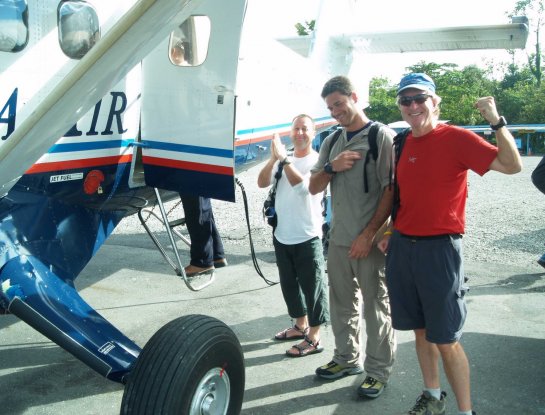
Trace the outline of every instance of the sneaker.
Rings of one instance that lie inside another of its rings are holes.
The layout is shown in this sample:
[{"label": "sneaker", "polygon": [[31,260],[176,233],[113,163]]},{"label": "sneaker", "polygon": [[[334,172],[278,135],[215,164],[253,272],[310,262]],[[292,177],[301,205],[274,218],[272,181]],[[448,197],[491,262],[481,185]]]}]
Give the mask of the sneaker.
[{"label": "sneaker", "polygon": [[432,396],[428,391],[424,391],[419,397],[416,402],[412,409],[407,413],[410,415],[444,415],[446,406],[445,403],[446,392],[441,392],[441,396],[440,400],[438,400]]},{"label": "sneaker", "polygon": [[368,375],[363,382],[358,388],[358,396],[366,398],[375,398],[379,396],[383,391],[386,386],[386,384]]},{"label": "sneaker", "polygon": [[360,366],[344,366],[332,361],[327,364],[317,368],[315,372],[317,376],[327,379],[335,379],[343,377],[349,375],[354,375],[359,374],[363,372],[363,368]]}]

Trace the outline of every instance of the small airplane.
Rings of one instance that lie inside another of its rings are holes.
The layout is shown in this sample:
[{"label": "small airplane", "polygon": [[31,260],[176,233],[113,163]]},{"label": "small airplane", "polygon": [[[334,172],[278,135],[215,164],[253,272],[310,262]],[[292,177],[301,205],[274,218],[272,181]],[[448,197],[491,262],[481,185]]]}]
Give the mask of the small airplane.
[{"label": "small airplane", "polygon": [[[0,0],[0,313],[12,313],[106,378],[126,385],[120,413],[237,414],[241,409],[244,392],[244,359],[236,335],[223,323],[208,316],[186,316],[169,323],[159,330],[142,349],[88,305],[75,290],[75,279],[123,218],[186,193],[230,201],[235,200],[235,174],[268,158],[270,138],[277,132],[287,140],[293,115],[304,111],[315,118],[319,131],[335,124],[320,98],[320,88],[330,76],[349,73],[357,53],[475,48],[524,48],[529,31],[524,21],[494,26],[447,28],[411,33],[341,33],[335,21],[347,21],[355,0],[323,0],[313,35],[278,40],[264,38],[251,18],[259,2],[243,0],[123,0],[109,2],[94,0]],[[179,274],[190,288],[195,289],[179,267]],[[166,230],[170,232],[169,217],[162,215]],[[360,90],[368,90],[362,80]]]}]

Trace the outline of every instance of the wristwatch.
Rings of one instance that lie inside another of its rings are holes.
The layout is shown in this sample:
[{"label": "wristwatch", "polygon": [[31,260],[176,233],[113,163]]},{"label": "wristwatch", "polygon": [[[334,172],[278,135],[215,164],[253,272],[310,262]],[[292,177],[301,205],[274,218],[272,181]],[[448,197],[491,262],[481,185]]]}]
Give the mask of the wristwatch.
[{"label": "wristwatch", "polygon": [[496,131],[503,127],[507,125],[507,122],[504,116],[501,116],[497,124],[494,125],[490,124],[491,129],[495,131]]},{"label": "wristwatch", "polygon": [[291,159],[290,161],[289,157],[287,157],[279,163],[283,166],[290,164],[291,164]]},{"label": "wristwatch", "polygon": [[335,175],[336,173],[333,169],[333,167],[330,162],[329,162],[324,165],[324,171],[328,174]]}]

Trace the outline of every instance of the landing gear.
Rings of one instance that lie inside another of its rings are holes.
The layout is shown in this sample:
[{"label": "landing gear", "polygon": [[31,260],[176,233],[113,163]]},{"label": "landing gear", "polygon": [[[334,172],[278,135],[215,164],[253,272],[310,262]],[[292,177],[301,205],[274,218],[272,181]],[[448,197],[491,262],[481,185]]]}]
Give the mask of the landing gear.
[{"label": "landing gear", "polygon": [[136,362],[134,369],[130,372],[123,397],[121,408],[121,415],[176,414],[199,415],[238,415],[242,405],[245,379],[244,360],[240,344],[231,329],[217,319],[201,315],[189,315],[174,320],[163,327],[149,340]]}]

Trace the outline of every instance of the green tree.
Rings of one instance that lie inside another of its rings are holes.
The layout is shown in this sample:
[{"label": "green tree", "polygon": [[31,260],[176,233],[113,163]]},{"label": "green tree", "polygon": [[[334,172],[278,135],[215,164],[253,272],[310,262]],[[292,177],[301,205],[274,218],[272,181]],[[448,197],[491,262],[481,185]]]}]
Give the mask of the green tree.
[{"label": "green tree", "polygon": [[316,21],[314,19],[310,21],[305,21],[304,24],[300,23],[295,23],[295,27],[299,36],[305,36],[309,35],[313,33],[315,29],[315,25]]},{"label": "green tree", "polygon": [[[534,118],[529,118],[526,112],[529,109],[528,104],[533,105],[533,103],[529,103],[534,95],[535,90],[539,90],[542,88],[537,86],[535,78],[528,66],[519,67],[515,65],[510,65],[509,69],[502,80],[498,82],[495,93],[491,94],[495,97],[499,111],[506,116],[510,123],[541,123],[544,117]],[[536,114],[535,109],[531,113]]]},{"label": "green tree", "polygon": [[446,72],[454,69],[458,67],[458,65],[451,63],[445,63],[437,64],[439,63],[421,61],[416,64],[406,68],[408,73],[413,72],[419,72],[427,74],[435,80]]},{"label": "green tree", "polygon": [[460,70],[454,67],[445,72],[436,79],[436,83],[439,94],[443,99],[441,106],[442,118],[449,120],[454,124],[461,125],[471,125],[480,124],[483,120],[479,112],[475,109],[474,104],[480,97],[491,95],[494,89],[494,83],[488,79],[489,72],[474,65],[470,65]]},{"label": "green tree", "polygon": [[541,28],[544,23],[544,17],[545,9],[544,0],[520,0],[515,3],[513,11],[509,16],[524,15],[530,14],[534,17],[534,21],[530,23],[531,28],[534,32],[536,36],[536,42],[534,46],[534,52],[527,55],[529,69],[535,78],[537,86],[541,86],[543,70],[541,62],[540,31]]},{"label": "green tree", "polygon": [[390,85],[387,78],[380,77],[371,79],[369,87],[369,106],[365,111],[367,116],[371,119],[386,123],[391,123],[400,120],[400,114],[396,104],[396,97],[395,93],[396,89],[396,85]]}]

